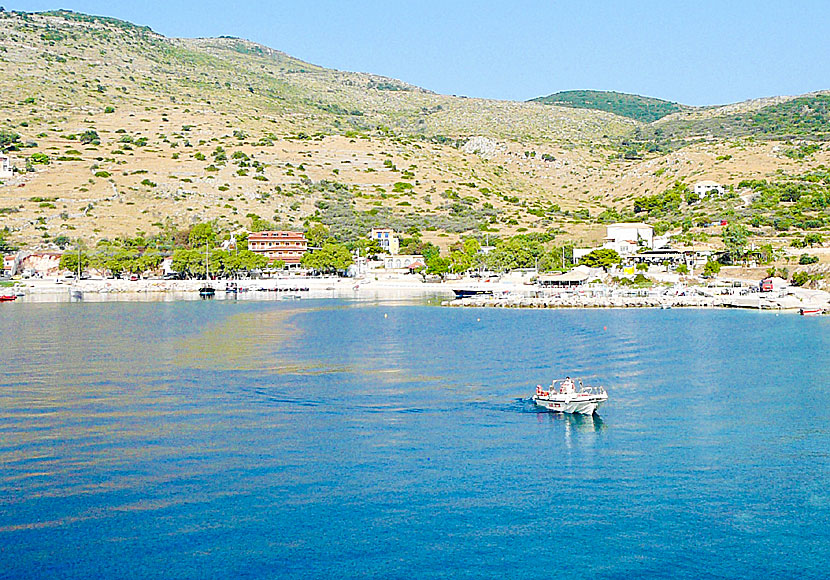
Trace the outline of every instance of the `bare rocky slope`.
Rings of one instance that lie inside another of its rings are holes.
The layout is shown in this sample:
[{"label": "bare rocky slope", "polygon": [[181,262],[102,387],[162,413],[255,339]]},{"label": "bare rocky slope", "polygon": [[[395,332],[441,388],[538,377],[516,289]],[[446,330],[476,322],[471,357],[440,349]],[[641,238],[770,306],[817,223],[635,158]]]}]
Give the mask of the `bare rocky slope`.
[{"label": "bare rocky slope", "polygon": [[[807,174],[828,163],[827,147],[822,143],[799,158],[803,138],[768,134],[761,140],[740,132],[718,134],[710,124],[696,132],[689,121],[726,118],[746,111],[685,111],[648,124],[605,112],[532,103],[486,100],[439,95],[391,78],[322,68],[241,38],[167,39],[146,28],[115,20],[61,11],[35,14],[0,12],[0,89],[4,97],[0,127],[19,173],[0,184],[0,226],[17,246],[51,247],[57,239],[82,239],[90,244],[122,236],[150,235],[213,219],[225,231],[249,228],[256,217],[297,229],[320,220],[345,239],[378,224],[419,231],[443,246],[463,235],[505,236],[525,232],[545,232],[578,243],[598,239],[606,222],[618,219],[661,219],[668,228],[694,216],[693,228],[705,218],[724,216],[751,218],[746,199],[739,196],[645,216],[632,213],[635,198],[659,194],[676,184],[711,178],[739,190],[740,182]],[[777,236],[770,224],[760,224],[757,235]],[[668,130],[678,137],[665,148],[659,141]]]}]

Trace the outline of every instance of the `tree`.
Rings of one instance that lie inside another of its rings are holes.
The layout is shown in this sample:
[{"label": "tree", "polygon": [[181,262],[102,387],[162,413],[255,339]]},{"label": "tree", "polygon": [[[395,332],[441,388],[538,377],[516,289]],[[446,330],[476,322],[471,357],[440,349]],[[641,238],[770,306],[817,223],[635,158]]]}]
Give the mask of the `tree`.
[{"label": "tree", "polygon": [[300,263],[306,268],[325,273],[344,272],[353,263],[353,259],[347,248],[342,244],[327,242],[320,249],[304,254]]},{"label": "tree", "polygon": [[308,241],[309,246],[316,247],[322,247],[326,241],[330,238],[330,233],[327,227],[320,223],[315,223],[306,230],[305,236]]},{"label": "tree", "polygon": [[481,246],[480,242],[474,238],[466,238],[463,242],[463,250],[468,256],[472,257],[476,255],[480,252]]},{"label": "tree", "polygon": [[721,269],[721,265],[718,261],[714,260],[709,260],[705,265],[703,271],[703,276],[709,277],[717,275]]},{"label": "tree", "polygon": [[195,248],[213,243],[215,239],[215,234],[213,226],[210,222],[205,223],[200,223],[193,226],[188,235],[188,242],[191,247]]},{"label": "tree", "polygon": [[580,264],[581,264],[591,267],[600,267],[607,270],[608,268],[621,263],[621,257],[615,250],[607,248],[599,248],[601,249],[594,250],[580,259]]},{"label": "tree", "polygon": [[275,224],[267,220],[262,219],[261,217],[253,213],[246,214],[251,220],[251,232],[271,231],[276,229]]},{"label": "tree", "polygon": [[426,260],[427,273],[431,274],[442,275],[446,274],[449,270],[450,265],[450,261],[448,258],[444,258],[439,255],[435,255]]},{"label": "tree", "polygon": [[473,264],[471,256],[464,252],[457,250],[450,253],[448,267],[450,272],[457,273],[462,273],[471,269]]},{"label": "tree", "polygon": [[676,269],[677,272],[682,275],[687,275],[689,272],[688,266],[685,264],[680,264]]},{"label": "tree", "polygon": [[494,271],[505,271],[520,268],[531,268],[536,266],[538,260],[542,258],[545,252],[540,242],[523,235],[518,235],[506,240],[500,240],[494,249],[483,258],[485,265]]},{"label": "tree", "polygon": [[729,255],[729,260],[733,263],[744,256],[748,235],[747,229],[743,226],[735,223],[730,223],[724,229],[722,233],[722,238],[727,251]]},{"label": "tree", "polygon": [[823,241],[823,238],[821,234],[817,233],[810,233],[805,236],[804,240],[805,244],[809,245],[812,248],[814,244],[822,245]]},{"label": "tree", "polygon": [[171,266],[173,270],[189,277],[189,276],[198,271],[201,264],[201,258],[202,254],[200,251],[192,249],[178,249],[173,252]]},{"label": "tree", "polygon": [[810,281],[810,275],[806,272],[801,271],[799,272],[795,272],[792,277],[791,283],[795,286],[803,286]]},{"label": "tree", "polygon": [[62,253],[59,263],[59,268],[68,270],[72,272],[78,272],[79,257],[80,259],[80,267],[82,271],[88,268],[90,264],[90,259],[89,255],[83,252],[80,252],[74,251]]},{"label": "tree", "polygon": [[360,238],[351,244],[347,244],[350,250],[359,250],[361,256],[374,258],[379,254],[385,253],[377,241],[378,240],[371,240],[367,238]]}]

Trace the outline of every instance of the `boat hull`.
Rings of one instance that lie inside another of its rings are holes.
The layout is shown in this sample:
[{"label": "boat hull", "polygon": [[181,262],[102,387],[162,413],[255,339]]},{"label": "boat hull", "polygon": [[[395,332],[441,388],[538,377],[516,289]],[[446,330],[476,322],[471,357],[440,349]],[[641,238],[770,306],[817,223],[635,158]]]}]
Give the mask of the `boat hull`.
[{"label": "boat hull", "polygon": [[606,401],[608,397],[560,397],[556,396],[551,398],[534,395],[533,399],[536,405],[540,406],[552,411],[566,413],[588,415],[592,415],[596,413],[602,403]]}]

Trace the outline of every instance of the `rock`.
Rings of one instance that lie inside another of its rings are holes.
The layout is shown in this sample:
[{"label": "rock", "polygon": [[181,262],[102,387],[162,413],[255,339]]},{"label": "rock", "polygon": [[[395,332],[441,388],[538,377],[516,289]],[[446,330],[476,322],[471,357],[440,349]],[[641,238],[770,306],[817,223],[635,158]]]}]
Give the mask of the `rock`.
[{"label": "rock", "polygon": [[463,152],[470,154],[476,154],[486,158],[490,157],[505,150],[506,148],[495,141],[482,136],[477,136],[469,139],[461,148]]}]

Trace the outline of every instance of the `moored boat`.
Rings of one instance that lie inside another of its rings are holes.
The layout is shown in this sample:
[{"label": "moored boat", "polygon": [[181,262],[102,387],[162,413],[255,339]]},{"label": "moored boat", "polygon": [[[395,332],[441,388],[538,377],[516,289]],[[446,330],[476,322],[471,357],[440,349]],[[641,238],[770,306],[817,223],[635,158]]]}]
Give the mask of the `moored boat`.
[{"label": "moored boat", "polygon": [[453,288],[452,290],[457,298],[468,298],[476,296],[480,296],[493,295],[493,289],[491,288],[466,287],[462,288]]},{"label": "moored boat", "polygon": [[824,310],[820,308],[817,307],[813,308],[799,308],[799,314],[803,316],[818,316],[823,314]]},{"label": "moored boat", "polygon": [[587,415],[593,415],[602,404],[608,400],[608,394],[602,386],[584,386],[581,380],[577,380],[579,386],[568,376],[565,380],[554,380],[549,387],[545,388],[537,384],[536,393],[533,397],[533,401],[538,405],[550,410],[565,413],[571,413]]},{"label": "moored boat", "polygon": [[1,295],[0,296],[0,302],[13,301],[17,299],[17,295],[13,294],[3,294]]}]

